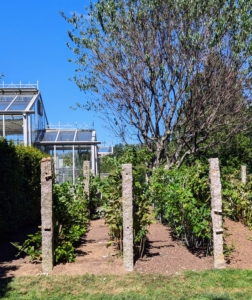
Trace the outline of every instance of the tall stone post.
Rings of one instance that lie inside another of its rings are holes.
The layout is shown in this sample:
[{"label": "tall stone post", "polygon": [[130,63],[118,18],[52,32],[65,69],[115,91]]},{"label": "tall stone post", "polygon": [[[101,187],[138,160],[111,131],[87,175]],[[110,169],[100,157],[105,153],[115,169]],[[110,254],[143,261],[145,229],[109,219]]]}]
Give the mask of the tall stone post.
[{"label": "tall stone post", "polygon": [[90,162],[88,161],[84,161],[83,164],[83,168],[84,184],[84,194],[86,194],[88,199],[88,206],[89,218],[91,217],[90,202]]},{"label": "tall stone post", "polygon": [[53,172],[52,161],[51,156],[47,158],[43,158],[41,162],[41,208],[42,246],[42,271],[45,273],[52,271],[53,267],[53,216],[52,193],[52,186]]},{"label": "tall stone post", "polygon": [[212,158],[208,160],[210,165],[209,176],[210,180],[211,200],[211,212],[213,231],[213,235],[214,257],[214,267],[217,269],[225,268],[225,262],[223,252],[223,239],[222,216],[222,203],[221,188],[220,173],[219,166],[219,162],[218,158]]},{"label": "tall stone post", "polygon": [[122,164],[122,193],[123,215],[123,251],[124,269],[127,271],[133,271],[134,264],[133,247],[133,201],[132,188],[133,190],[132,181],[133,183],[132,174],[132,164]]},{"label": "tall stone post", "polygon": [[90,179],[90,162],[88,161],[84,161],[83,164],[83,168],[84,184],[84,192],[87,193],[87,194],[89,198],[89,193],[90,193],[89,189]]},{"label": "tall stone post", "polygon": [[247,176],[246,171],[246,167],[247,166],[243,165],[241,167],[241,180],[244,185],[246,182],[246,178]]}]

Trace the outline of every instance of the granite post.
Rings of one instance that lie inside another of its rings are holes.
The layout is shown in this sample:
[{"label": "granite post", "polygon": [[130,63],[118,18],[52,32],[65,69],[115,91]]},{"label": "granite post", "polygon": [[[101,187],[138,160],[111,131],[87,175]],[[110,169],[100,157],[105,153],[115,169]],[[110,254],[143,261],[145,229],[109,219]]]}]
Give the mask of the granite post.
[{"label": "granite post", "polygon": [[241,167],[241,180],[243,184],[246,184],[246,178],[247,180],[246,176],[247,177],[246,171],[246,167],[247,166],[243,165]]},{"label": "granite post", "polygon": [[53,169],[51,156],[47,158],[43,158],[41,162],[41,219],[42,241],[42,269],[43,273],[47,273],[53,270],[53,214],[52,195],[52,191]]},{"label": "granite post", "polygon": [[89,199],[90,190],[89,192],[90,178],[90,162],[88,161],[84,161],[83,164],[83,168],[84,184],[84,191],[88,196]]},{"label": "granite post", "polygon": [[123,251],[124,269],[127,271],[133,271],[134,264],[133,243],[133,201],[132,188],[133,190],[132,181],[133,183],[132,174],[132,164],[122,164],[122,193],[123,215]]},{"label": "granite post", "polygon": [[84,197],[86,193],[88,204],[88,208],[89,218],[91,218],[90,201],[90,162],[88,161],[83,161],[83,168],[84,184]]},{"label": "granite post", "polygon": [[220,173],[219,166],[219,162],[218,158],[212,158],[208,160],[210,165],[209,174],[210,183],[211,199],[211,212],[213,232],[214,259],[214,268],[219,269],[225,268],[225,262],[223,252],[223,239],[222,216],[222,203],[221,188]]}]

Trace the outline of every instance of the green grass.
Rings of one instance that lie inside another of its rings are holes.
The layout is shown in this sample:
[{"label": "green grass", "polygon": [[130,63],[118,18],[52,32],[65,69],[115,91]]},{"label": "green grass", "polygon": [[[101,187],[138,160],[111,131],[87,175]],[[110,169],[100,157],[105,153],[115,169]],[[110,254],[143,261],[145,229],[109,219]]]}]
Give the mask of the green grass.
[{"label": "green grass", "polygon": [[96,299],[109,300],[119,300],[179,299],[204,299],[211,300],[252,299],[252,271],[248,270],[238,270],[231,269],[227,270],[218,270],[195,272],[187,272],[177,275],[170,276],[150,275],[134,273],[126,275],[115,276],[110,275],[104,276],[87,275],[79,276],[53,276],[23,277],[12,279],[0,279],[0,298],[5,299],[48,299],[57,299],[61,300],[66,299],[79,299],[92,300]]}]

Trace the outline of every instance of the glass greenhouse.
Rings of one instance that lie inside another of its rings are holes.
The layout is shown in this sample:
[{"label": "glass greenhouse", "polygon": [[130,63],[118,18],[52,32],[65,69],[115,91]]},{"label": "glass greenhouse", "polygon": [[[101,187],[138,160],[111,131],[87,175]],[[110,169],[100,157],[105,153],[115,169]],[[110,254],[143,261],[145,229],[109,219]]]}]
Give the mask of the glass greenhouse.
[{"label": "glass greenhouse", "polygon": [[96,131],[91,129],[70,128],[70,126],[65,126],[66,128],[59,126],[48,126],[41,134],[35,144],[53,157],[54,157],[56,177],[56,182],[61,183],[68,180],[72,180],[75,181],[82,171],[83,161],[87,160],[90,161],[90,167],[93,174],[98,174],[97,145],[101,143],[96,140]]},{"label": "glass greenhouse", "polygon": [[32,145],[51,155],[54,159],[56,180],[57,184],[69,180],[75,181],[81,172],[84,160],[89,160],[91,170],[94,174],[98,174],[97,159],[98,154],[97,145],[101,143],[96,140],[96,131],[92,129],[59,125],[55,126],[49,125],[41,94],[38,88],[38,84],[19,85],[9,84],[11,85],[1,84],[0,87],[0,136],[4,137],[8,140],[13,140],[15,144]]},{"label": "glass greenhouse", "polygon": [[15,144],[33,145],[37,138],[40,132],[44,130],[48,125],[48,121],[44,107],[40,91],[37,89],[37,85],[30,85],[32,84],[24,85],[20,84],[19,86],[11,84],[12,85],[6,85],[2,84],[0,87],[0,136],[2,136],[9,140],[13,140]]}]

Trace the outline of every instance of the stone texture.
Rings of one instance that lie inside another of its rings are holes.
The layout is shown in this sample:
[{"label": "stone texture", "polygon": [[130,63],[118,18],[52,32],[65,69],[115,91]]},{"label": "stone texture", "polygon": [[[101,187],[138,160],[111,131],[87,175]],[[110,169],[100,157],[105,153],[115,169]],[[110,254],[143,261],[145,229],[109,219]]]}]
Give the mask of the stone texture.
[{"label": "stone texture", "polygon": [[218,158],[212,158],[208,160],[210,165],[209,176],[210,180],[211,200],[211,212],[213,231],[214,256],[214,267],[218,269],[225,268],[225,262],[223,252],[223,244],[222,211],[222,203],[221,188],[220,173],[219,166],[219,162]]},{"label": "stone texture", "polygon": [[132,180],[132,164],[122,164],[122,193],[123,215],[123,251],[124,269],[127,271],[133,271],[134,264],[133,245],[133,211]]},{"label": "stone texture", "polygon": [[87,194],[89,198],[89,192],[90,176],[90,162],[88,161],[84,161],[83,164],[83,168],[84,184],[84,192],[87,193]]},{"label": "stone texture", "polygon": [[241,179],[242,183],[244,183],[245,185],[246,181],[246,176],[247,178],[246,170],[246,166],[244,165],[242,166],[241,167]]},{"label": "stone texture", "polygon": [[53,171],[52,162],[51,158],[44,158],[41,162],[41,208],[42,242],[42,272],[45,273],[52,271],[53,267],[53,218],[52,195],[52,185]]}]

